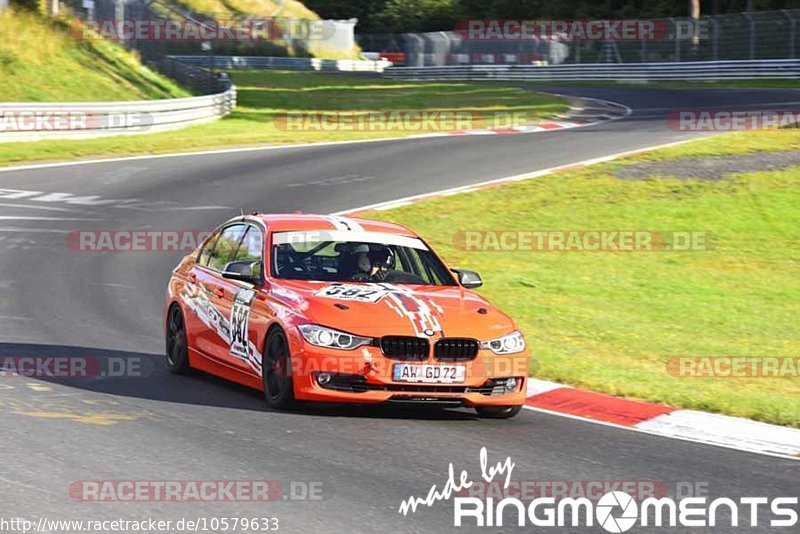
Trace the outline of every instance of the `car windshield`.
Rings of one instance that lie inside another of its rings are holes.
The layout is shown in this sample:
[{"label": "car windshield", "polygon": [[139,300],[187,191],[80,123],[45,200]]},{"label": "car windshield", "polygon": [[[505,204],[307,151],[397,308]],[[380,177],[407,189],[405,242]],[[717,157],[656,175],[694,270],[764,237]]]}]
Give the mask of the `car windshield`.
[{"label": "car windshield", "polygon": [[339,282],[361,282],[424,285],[456,285],[446,266],[417,238],[374,232],[347,232],[329,231],[325,232],[280,232],[273,234],[272,259],[272,276],[281,279]]}]

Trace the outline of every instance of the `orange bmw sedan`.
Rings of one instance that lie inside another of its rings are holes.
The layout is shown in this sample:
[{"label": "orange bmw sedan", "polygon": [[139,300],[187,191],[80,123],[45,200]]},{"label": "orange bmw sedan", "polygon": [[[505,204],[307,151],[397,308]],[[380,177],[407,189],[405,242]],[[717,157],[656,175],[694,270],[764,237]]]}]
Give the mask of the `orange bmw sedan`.
[{"label": "orange bmw sedan", "polygon": [[195,368],[263,391],[269,407],[284,409],[303,401],[365,404],[387,402],[438,403],[473,407],[481,417],[506,418],[516,415],[524,402],[530,354],[525,341],[512,319],[472,290],[483,283],[473,271],[448,268],[419,235],[400,225],[345,217],[298,214],[256,214],[234,218],[221,225],[173,270],[168,286],[164,318],[167,366],[175,374],[186,374]]}]

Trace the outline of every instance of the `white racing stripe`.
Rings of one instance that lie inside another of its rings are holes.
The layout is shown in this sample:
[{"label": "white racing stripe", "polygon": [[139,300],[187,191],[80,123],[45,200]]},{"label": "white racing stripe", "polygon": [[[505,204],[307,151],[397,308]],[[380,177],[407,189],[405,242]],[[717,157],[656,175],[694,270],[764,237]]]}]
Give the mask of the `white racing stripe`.
[{"label": "white racing stripe", "polygon": [[353,219],[341,216],[332,215],[327,217],[337,230],[352,231],[363,232],[364,230],[362,226],[358,222]]}]

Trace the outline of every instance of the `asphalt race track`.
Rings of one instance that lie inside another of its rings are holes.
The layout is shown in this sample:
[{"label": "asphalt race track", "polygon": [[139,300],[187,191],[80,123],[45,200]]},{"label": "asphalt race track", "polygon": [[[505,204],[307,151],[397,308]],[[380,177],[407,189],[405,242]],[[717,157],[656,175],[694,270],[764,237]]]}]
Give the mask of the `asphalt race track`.
[{"label": "asphalt race track", "polygon": [[[181,253],[95,253],[70,250],[65,243],[69,231],[80,229],[210,229],[241,210],[332,212],[416,194],[490,180],[625,151],[684,139],[693,134],[667,129],[665,118],[670,109],[759,108],[783,109],[800,101],[800,92],[788,90],[681,90],[572,88],[552,91],[602,98],[625,104],[635,110],[628,118],[585,128],[527,135],[447,137],[143,159],[0,172],[0,188],[40,192],[16,196],[0,192],[0,355],[90,355],[145,359],[144,378],[59,381],[0,378],[0,498],[4,514],[25,518],[76,519],[234,517],[278,517],[285,532],[439,532],[453,529],[452,503],[438,503],[404,517],[397,512],[403,498],[426,495],[431,485],[445,484],[449,462],[477,477],[480,473],[479,450],[485,446],[492,463],[510,456],[515,463],[513,480],[603,481],[644,481],[704,483],[715,496],[797,496],[800,491],[800,464],[787,460],[646,435],[527,410],[508,421],[478,420],[471,411],[395,408],[325,407],[305,413],[269,412],[258,393],[207,376],[173,377],[163,365],[162,306],[166,280]],[[183,480],[267,479],[279,481],[285,490],[294,482],[322,482],[322,500],[279,499],[272,503],[81,503],[70,497],[69,488],[77,480]],[[100,197],[82,201],[50,193]],[[605,532],[596,527],[572,530],[576,532]],[[767,526],[745,532],[771,532]]]}]

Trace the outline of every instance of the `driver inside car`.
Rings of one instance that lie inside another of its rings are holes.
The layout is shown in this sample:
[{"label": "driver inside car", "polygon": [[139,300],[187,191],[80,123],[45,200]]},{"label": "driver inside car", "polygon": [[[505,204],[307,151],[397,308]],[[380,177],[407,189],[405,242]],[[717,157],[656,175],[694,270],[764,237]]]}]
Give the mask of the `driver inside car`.
[{"label": "driver inside car", "polygon": [[358,254],[358,268],[356,272],[352,277],[352,281],[369,282],[379,282],[384,281],[390,272],[389,267],[391,260],[391,252],[387,247],[378,245],[372,250],[367,244],[362,244],[357,247],[354,252]]}]

